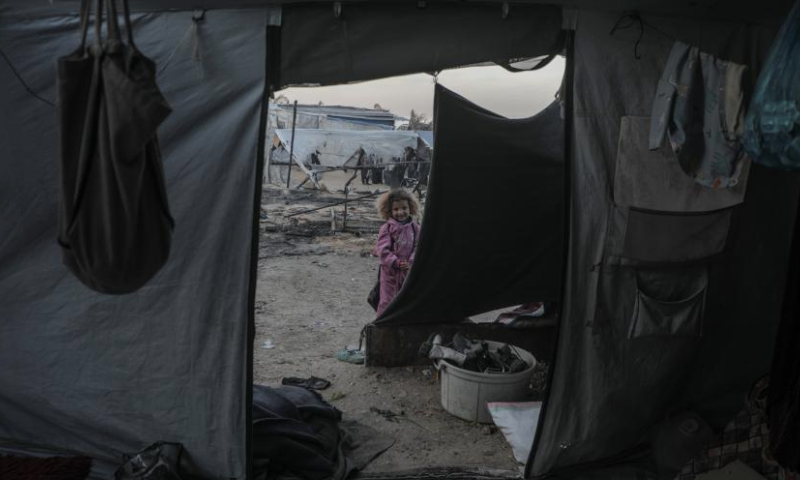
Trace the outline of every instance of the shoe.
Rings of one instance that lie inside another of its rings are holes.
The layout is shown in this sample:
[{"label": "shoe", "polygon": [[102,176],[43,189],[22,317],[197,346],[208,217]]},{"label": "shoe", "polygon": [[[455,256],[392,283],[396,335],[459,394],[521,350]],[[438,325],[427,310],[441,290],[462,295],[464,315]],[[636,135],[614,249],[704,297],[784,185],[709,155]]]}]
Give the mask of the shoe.
[{"label": "shoe", "polygon": [[336,353],[336,357],[338,360],[350,363],[357,364],[365,364],[365,352],[361,350],[355,349],[347,349],[345,348]]}]

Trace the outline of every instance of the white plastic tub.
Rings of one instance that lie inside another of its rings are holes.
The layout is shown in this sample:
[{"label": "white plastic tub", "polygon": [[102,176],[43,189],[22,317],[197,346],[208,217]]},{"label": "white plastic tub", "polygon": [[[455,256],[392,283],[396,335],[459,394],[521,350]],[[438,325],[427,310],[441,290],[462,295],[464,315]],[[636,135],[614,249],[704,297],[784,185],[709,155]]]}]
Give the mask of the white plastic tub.
[{"label": "white plastic tub", "polygon": [[[505,374],[498,374],[482,373],[466,370],[444,360],[435,362],[436,368],[440,371],[441,391],[441,404],[446,411],[462,419],[482,423],[492,423],[492,418],[486,407],[486,402],[508,402],[526,400],[533,371],[536,361],[535,357],[529,352],[517,347],[511,346],[517,355],[528,364],[528,368],[520,372]],[[486,340],[490,351],[495,351],[506,344]]]}]

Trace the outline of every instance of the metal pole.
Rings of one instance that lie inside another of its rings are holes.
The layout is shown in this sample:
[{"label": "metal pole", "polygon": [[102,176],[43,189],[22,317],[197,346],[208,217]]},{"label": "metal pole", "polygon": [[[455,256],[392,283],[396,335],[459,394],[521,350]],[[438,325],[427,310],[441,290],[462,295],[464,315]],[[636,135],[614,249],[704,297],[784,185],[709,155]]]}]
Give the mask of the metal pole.
[{"label": "metal pole", "polygon": [[288,167],[287,174],[287,181],[286,188],[289,189],[290,187],[291,171],[292,167],[293,149],[294,142],[296,121],[297,107],[297,101],[295,99],[293,109],[292,134],[290,144],[290,154]]},{"label": "metal pole", "polygon": [[304,214],[335,206],[368,198],[385,193],[380,191],[377,191],[372,193],[350,199],[328,204],[318,207],[306,210],[299,212],[292,213],[284,216],[284,218],[294,217],[295,216]]},{"label": "metal pole", "polygon": [[348,200],[350,188],[349,187],[350,183],[356,178],[358,174],[358,170],[355,170],[353,175],[346,183],[344,187],[345,195],[344,211],[343,222],[343,226],[342,231],[345,231],[346,227],[348,210]]}]

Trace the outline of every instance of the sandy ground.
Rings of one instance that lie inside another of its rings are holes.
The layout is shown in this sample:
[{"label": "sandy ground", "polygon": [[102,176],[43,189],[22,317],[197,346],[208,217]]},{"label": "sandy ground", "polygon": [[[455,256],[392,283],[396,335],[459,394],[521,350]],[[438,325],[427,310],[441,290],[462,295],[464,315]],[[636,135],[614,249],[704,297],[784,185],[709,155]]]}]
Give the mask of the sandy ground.
[{"label": "sandy ground", "polygon": [[[358,233],[331,233],[330,208],[288,219],[283,214],[316,207],[344,196],[338,192],[346,179],[343,174],[326,174],[324,180],[329,192],[286,191],[278,187],[265,187],[262,205],[262,229],[256,309],[255,383],[278,386],[283,376],[307,377],[312,375],[330,380],[333,384],[321,393],[349,419],[356,420],[397,439],[395,445],[371,464],[366,471],[403,470],[422,467],[481,466],[513,471],[518,467],[501,432],[451,416],[440,405],[440,388],[432,367],[368,368],[339,361],[334,354],[343,347],[357,345],[361,329],[375,317],[365,300],[376,279],[378,261],[370,253],[374,247],[379,222],[371,200],[349,207],[349,215],[367,227]],[[373,408],[389,411],[399,415],[393,421],[375,412]],[[385,190],[385,186],[362,186],[356,181],[356,190]],[[334,209],[341,214],[343,206]]]}]

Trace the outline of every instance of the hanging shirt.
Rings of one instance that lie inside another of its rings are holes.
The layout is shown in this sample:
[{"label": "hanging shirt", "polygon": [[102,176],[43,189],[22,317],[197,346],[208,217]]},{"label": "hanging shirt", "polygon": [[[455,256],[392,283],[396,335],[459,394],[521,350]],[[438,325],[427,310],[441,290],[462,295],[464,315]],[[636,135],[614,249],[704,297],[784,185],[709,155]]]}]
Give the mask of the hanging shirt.
[{"label": "hanging shirt", "polygon": [[661,147],[664,137],[668,132],[670,143],[684,172],[702,185],[713,188],[727,188],[738,184],[743,167],[748,160],[741,143],[746,105],[742,85],[748,67],[713,57],[683,43],[675,42],[658,86],[653,106],[649,144],[651,150]]}]

